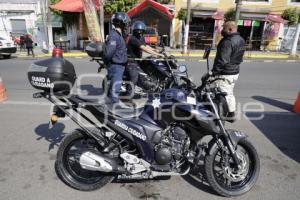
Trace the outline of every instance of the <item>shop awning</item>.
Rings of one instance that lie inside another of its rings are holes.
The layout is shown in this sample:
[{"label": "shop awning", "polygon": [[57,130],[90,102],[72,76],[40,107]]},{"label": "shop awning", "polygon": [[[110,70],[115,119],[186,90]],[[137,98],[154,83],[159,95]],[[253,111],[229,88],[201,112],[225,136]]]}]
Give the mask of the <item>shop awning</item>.
[{"label": "shop awning", "polygon": [[224,11],[214,9],[212,10],[205,9],[201,10],[194,10],[192,14],[193,17],[208,18],[212,18],[216,20],[220,20],[224,19]]},{"label": "shop awning", "polygon": [[224,11],[216,11],[212,16],[213,19],[218,20],[223,20],[224,18]]},{"label": "shop awning", "polygon": [[131,17],[135,16],[137,14],[143,10],[148,7],[152,7],[161,13],[165,15],[171,20],[174,18],[174,14],[165,6],[159,3],[152,0],[145,0],[130,10],[128,11],[128,15]]},{"label": "shop awning", "polygon": [[267,15],[265,20],[268,21],[278,23],[283,23],[284,21],[284,20],[280,15],[276,15],[271,14]]},{"label": "shop awning", "polygon": [[[84,11],[83,4],[83,0],[61,0],[61,1],[53,5],[50,5],[50,8],[57,10],[68,12],[82,12]],[[99,9],[99,0],[94,0],[95,5],[97,10]]]}]

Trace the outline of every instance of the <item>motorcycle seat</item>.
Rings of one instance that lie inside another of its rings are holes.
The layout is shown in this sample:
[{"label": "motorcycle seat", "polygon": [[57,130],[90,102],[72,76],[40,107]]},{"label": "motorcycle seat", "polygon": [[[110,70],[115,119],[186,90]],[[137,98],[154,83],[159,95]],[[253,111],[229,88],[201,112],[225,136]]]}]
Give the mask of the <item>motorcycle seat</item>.
[{"label": "motorcycle seat", "polygon": [[[117,105],[116,106],[112,104],[106,104],[104,107],[105,111],[111,116],[115,117],[113,118],[127,119],[138,118],[144,110],[144,107],[137,108],[133,107],[121,107]],[[103,110],[103,105],[102,108]]]},{"label": "motorcycle seat", "polygon": [[122,107],[118,105],[113,104],[109,102],[108,103],[106,99],[94,99],[84,98],[77,96],[72,96],[70,99],[72,102],[78,105],[82,105],[83,107],[88,106],[92,106],[105,115],[109,115],[115,118],[127,119],[136,118],[140,116],[144,109],[144,107],[137,108],[135,107]]}]

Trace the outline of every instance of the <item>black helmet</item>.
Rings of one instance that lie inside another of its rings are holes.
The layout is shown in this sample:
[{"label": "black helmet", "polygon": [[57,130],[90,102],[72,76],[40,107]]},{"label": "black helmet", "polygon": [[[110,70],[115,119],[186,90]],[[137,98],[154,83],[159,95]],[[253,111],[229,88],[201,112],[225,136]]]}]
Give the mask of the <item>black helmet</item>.
[{"label": "black helmet", "polygon": [[146,24],[145,26],[144,22],[140,21],[137,21],[133,23],[132,27],[132,31],[133,35],[137,36],[135,37],[140,37],[145,33],[146,29]]},{"label": "black helmet", "polygon": [[126,13],[122,12],[118,12],[114,14],[113,15],[111,19],[111,23],[116,27],[118,27],[122,29],[122,30],[127,29],[130,24],[130,18]]}]

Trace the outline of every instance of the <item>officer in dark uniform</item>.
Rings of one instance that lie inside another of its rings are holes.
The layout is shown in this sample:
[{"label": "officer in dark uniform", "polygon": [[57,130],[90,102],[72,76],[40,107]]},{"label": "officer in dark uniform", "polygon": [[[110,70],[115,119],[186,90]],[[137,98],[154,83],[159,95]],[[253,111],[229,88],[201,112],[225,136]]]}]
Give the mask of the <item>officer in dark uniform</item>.
[{"label": "officer in dark uniform", "polygon": [[112,103],[119,103],[119,97],[122,81],[124,71],[128,61],[127,50],[126,42],[124,38],[127,34],[130,21],[129,17],[126,13],[120,12],[116,12],[112,17],[111,21],[113,28],[110,33],[106,41],[103,58],[105,62],[108,66],[108,78],[110,81],[108,92],[108,96]]},{"label": "officer in dark uniform", "polygon": [[[129,59],[128,64],[126,68],[126,72],[129,76],[130,81],[132,82],[131,86],[135,86],[137,84],[138,80],[138,71],[140,70],[139,63],[140,62],[135,59],[139,59],[142,58],[143,52],[143,51],[148,53],[159,57],[163,57],[163,55],[159,53],[159,51],[145,44],[144,35],[146,28],[145,24],[141,21],[137,21],[133,23],[132,28],[132,35],[129,37],[127,46],[128,48],[128,55]],[[129,95],[132,95],[135,89],[130,87],[126,89]]]}]

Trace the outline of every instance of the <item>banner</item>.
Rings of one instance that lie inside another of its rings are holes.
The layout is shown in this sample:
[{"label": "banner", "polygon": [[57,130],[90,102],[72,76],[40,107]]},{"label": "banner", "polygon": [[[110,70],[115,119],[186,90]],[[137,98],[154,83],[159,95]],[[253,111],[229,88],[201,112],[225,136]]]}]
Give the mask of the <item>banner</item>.
[{"label": "banner", "polygon": [[244,25],[245,27],[249,27],[252,26],[252,21],[250,20],[244,20]]},{"label": "banner", "polygon": [[254,20],[253,22],[252,20],[252,26],[255,27],[259,27],[260,25],[260,21],[258,21]]},{"label": "banner", "polygon": [[96,7],[93,0],[82,0],[84,9],[84,12],[90,37],[91,37],[92,41],[103,42],[104,42],[104,39],[100,36],[102,35],[101,32],[97,14],[96,9]]},{"label": "banner", "polygon": [[236,25],[240,26],[243,26],[244,21],[242,20],[238,20],[238,24]]}]

